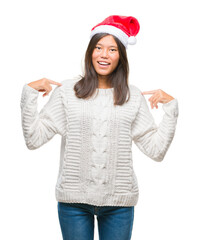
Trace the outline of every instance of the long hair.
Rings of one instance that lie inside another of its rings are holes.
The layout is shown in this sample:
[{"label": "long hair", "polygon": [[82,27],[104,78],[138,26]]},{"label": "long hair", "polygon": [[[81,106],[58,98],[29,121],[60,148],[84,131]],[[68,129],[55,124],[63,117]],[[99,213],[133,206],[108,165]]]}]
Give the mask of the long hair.
[{"label": "long hair", "polygon": [[[112,35],[117,44],[118,49],[119,53],[119,61],[117,66],[113,72],[109,76],[107,82],[108,85],[114,88],[114,105],[122,105],[130,99],[130,93],[128,84],[129,66],[127,56],[126,49],[119,39]],[[96,72],[92,63],[92,55],[95,47],[99,40],[104,37],[111,34],[103,33],[98,33],[93,36],[90,41],[87,48],[85,55],[85,63],[84,76],[81,76],[81,78],[74,86],[75,95],[79,98],[87,99],[91,97],[95,92],[98,87],[98,77]],[[126,98],[128,93],[128,99]]]}]

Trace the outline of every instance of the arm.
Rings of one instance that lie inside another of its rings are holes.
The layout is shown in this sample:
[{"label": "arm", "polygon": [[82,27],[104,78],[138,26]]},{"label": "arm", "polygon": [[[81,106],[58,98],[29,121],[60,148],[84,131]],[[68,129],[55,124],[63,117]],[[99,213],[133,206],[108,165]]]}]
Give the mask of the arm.
[{"label": "arm", "polygon": [[155,123],[154,119],[151,113],[147,104],[146,100],[142,94],[141,97],[141,102],[139,110],[135,120],[132,124],[131,135],[134,142],[141,151],[146,155],[152,159],[156,161],[162,161],[173,139],[175,132],[177,122],[178,114],[178,102],[176,98],[168,102],[163,104],[164,116],[158,127]]},{"label": "arm", "polygon": [[39,91],[38,91],[26,84],[25,84],[22,91],[20,107],[21,107],[21,117],[24,139],[25,137],[25,142],[28,149],[33,150],[38,148],[49,141],[57,133],[63,136],[65,128],[65,115],[61,97],[60,90],[61,86],[57,86],[52,93],[49,100],[38,114],[37,107],[37,102],[39,94]]}]

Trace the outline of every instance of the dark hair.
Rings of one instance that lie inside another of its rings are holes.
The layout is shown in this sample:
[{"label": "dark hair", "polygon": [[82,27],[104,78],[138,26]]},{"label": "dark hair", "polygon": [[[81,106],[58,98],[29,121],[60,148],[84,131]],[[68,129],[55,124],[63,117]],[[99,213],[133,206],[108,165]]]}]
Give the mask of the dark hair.
[{"label": "dark hair", "polygon": [[[129,66],[127,56],[126,49],[119,39],[113,36],[117,44],[118,49],[119,53],[119,60],[118,64],[116,68],[110,75],[107,81],[108,85],[114,88],[114,105],[122,105],[130,99],[130,93],[128,84]],[[111,34],[103,33],[98,33],[93,36],[90,41],[87,48],[85,56],[85,71],[84,76],[81,76],[81,78],[74,86],[75,95],[79,98],[87,99],[91,97],[95,92],[98,87],[98,77],[96,72],[92,63],[92,54],[95,47],[99,40],[104,37]],[[126,98],[128,93],[128,99]]]}]

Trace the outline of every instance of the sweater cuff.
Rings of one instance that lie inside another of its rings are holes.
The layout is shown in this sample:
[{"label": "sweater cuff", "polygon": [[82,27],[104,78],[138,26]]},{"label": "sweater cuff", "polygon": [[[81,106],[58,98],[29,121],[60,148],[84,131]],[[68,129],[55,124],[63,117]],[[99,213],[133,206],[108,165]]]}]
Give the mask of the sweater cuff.
[{"label": "sweater cuff", "polygon": [[23,107],[27,101],[30,96],[30,95],[34,97],[34,99],[38,97],[39,93],[40,92],[31,87],[27,84],[26,83],[23,87],[21,97],[21,108],[23,108]]},{"label": "sweater cuff", "polygon": [[167,103],[164,103],[162,106],[162,107],[166,114],[168,114],[170,117],[177,118],[179,114],[178,101],[177,99],[173,99]]}]

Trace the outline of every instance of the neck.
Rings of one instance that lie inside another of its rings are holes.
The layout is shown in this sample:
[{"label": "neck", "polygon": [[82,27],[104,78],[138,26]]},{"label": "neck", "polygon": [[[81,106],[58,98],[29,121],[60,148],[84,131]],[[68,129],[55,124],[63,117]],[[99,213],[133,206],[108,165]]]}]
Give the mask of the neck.
[{"label": "neck", "polygon": [[109,82],[108,84],[108,76],[98,76],[98,88],[105,88],[103,89],[107,88],[111,88],[113,86],[111,86]]}]

